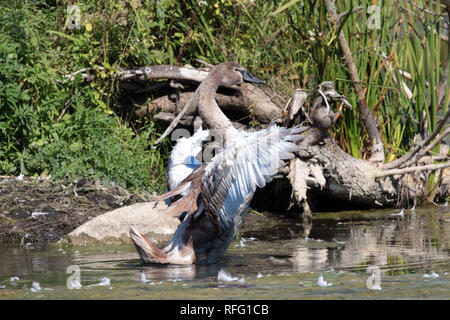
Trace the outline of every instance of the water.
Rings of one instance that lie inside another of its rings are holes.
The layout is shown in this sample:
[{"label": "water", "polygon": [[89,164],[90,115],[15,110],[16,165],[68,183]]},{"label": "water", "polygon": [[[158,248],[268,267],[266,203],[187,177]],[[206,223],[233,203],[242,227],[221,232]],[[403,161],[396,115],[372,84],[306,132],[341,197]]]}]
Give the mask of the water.
[{"label": "water", "polygon": [[[141,264],[132,245],[59,248],[55,245],[38,248],[30,246],[13,247],[5,245],[0,246],[0,299],[239,299],[450,299],[450,214],[447,206],[418,208],[414,211],[405,210],[405,217],[391,216],[400,210],[360,211],[316,214],[308,226],[292,220],[278,217],[262,219],[243,228],[224,256],[217,264],[194,266],[146,266]],[[218,281],[217,276],[220,269],[228,272],[235,281]],[[317,279],[321,275],[331,286],[320,286]],[[70,284],[76,284],[78,278],[81,289],[69,289]],[[19,280],[9,281],[17,276]],[[381,290],[372,289],[377,285]],[[257,240],[250,241],[251,236]]]}]

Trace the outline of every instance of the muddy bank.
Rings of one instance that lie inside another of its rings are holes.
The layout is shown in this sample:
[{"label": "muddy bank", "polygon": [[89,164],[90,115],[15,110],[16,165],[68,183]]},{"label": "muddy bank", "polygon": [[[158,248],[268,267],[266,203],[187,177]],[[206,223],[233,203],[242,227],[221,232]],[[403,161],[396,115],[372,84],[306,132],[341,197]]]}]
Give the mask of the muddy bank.
[{"label": "muddy bank", "polygon": [[[68,241],[67,236],[73,232],[83,233],[85,228],[89,229],[91,222],[98,227],[100,218],[93,219],[108,212],[108,215],[118,215],[123,208],[133,205],[134,212],[126,213],[133,219],[137,219],[136,215],[141,214],[138,207],[150,205],[150,194],[146,192],[139,194],[132,193],[118,186],[106,187],[92,181],[84,179],[70,182],[66,181],[54,182],[49,180],[39,181],[35,179],[24,179],[20,182],[16,177],[6,178],[0,176],[0,244],[8,243],[22,245],[30,244],[37,245],[49,242],[53,243],[66,240],[72,244],[73,238]],[[243,223],[243,228],[250,230],[259,222],[263,221],[267,224],[276,225],[275,220],[268,219],[269,214],[254,213],[251,209]],[[143,231],[159,221],[152,210],[148,210],[149,221],[132,221],[141,227]],[[100,233],[110,233],[121,226],[112,226],[110,221],[115,221],[123,227],[124,221],[109,219],[109,225],[105,224],[103,230],[96,230]],[[151,227],[155,232],[169,224],[170,218],[158,227]],[[117,239],[123,241],[126,235],[117,234]],[[87,240],[82,237],[78,237],[76,241]]]},{"label": "muddy bank", "polygon": [[148,194],[133,194],[118,186],[106,187],[92,181],[84,179],[71,182],[67,181],[53,182],[49,180],[40,181],[26,178],[20,181],[14,177],[1,177],[0,182],[0,242],[24,243],[55,242],[81,225],[91,219],[108,211],[131,204],[148,200]]}]

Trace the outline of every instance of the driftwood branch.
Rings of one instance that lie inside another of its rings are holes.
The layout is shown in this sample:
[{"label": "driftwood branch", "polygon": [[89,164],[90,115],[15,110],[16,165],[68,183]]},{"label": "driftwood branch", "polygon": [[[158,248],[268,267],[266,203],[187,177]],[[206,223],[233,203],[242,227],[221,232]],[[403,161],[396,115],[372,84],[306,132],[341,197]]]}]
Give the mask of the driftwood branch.
[{"label": "driftwood branch", "polygon": [[[225,112],[237,112],[246,115],[250,114],[250,108],[252,101],[248,96],[232,95],[233,96],[218,93],[216,96],[217,105]],[[158,110],[175,114],[178,112],[173,95],[166,95],[155,99],[146,104],[139,107],[133,112],[137,118],[149,117],[153,111]],[[180,95],[180,105],[185,105],[191,98],[194,92],[182,92]],[[186,115],[192,115],[197,113],[194,104],[186,111]],[[260,118],[264,115],[255,112],[257,117]]]},{"label": "driftwood branch", "polygon": [[[433,157],[429,151],[449,133],[444,125],[448,118],[448,112],[444,116],[436,131],[413,152],[393,167],[384,166],[380,168],[370,162],[355,158],[344,152],[330,136],[328,130],[333,126],[336,116],[330,104],[340,101],[345,103],[345,98],[326,84],[321,84],[316,91],[297,89],[290,101],[286,105],[286,100],[282,102],[283,108],[272,102],[272,98],[261,89],[250,84],[245,84],[239,87],[220,88],[216,98],[217,105],[228,115],[233,126],[239,130],[244,129],[249,118],[259,120],[263,126],[274,120],[288,126],[297,124],[306,118],[311,125],[306,137],[301,143],[298,155],[294,163],[279,170],[276,181],[284,178],[292,188],[290,201],[294,208],[298,205],[303,212],[315,211],[323,204],[341,205],[355,207],[385,207],[402,204],[419,197],[429,170],[439,170],[449,167],[447,156]],[[122,88],[126,87],[133,92],[143,92],[140,106],[134,112],[134,116],[145,117],[155,113],[153,118],[170,124],[157,143],[169,135],[178,126],[198,127],[202,120],[197,111],[198,97],[198,88],[194,91],[196,84],[206,77],[209,71],[191,68],[166,66],[155,66],[129,70],[121,69],[117,77]],[[162,89],[163,95],[143,105],[148,96],[145,92],[157,87]],[[267,188],[271,197],[280,190]],[[81,74],[94,71],[85,69],[76,74]],[[436,161],[446,161],[447,163],[429,164]],[[172,81],[181,81],[180,86]],[[417,167],[415,163],[424,164]],[[445,130],[437,137],[444,127]]]},{"label": "driftwood branch", "polygon": [[446,113],[434,131],[421,143],[414,147],[411,151],[404,155],[400,158],[384,165],[381,167],[385,170],[395,168],[400,166],[405,163],[409,160],[417,153],[422,149],[436,137],[442,129],[446,123],[450,115],[450,109],[448,109]]},{"label": "driftwood branch", "polygon": [[157,145],[175,129],[178,124],[178,123],[187,111],[191,105],[191,104],[195,103],[197,106],[199,97],[198,92],[198,87],[197,89],[178,115],[175,118],[166,129],[162,135],[155,141],[154,147]]},{"label": "driftwood branch", "polygon": [[[196,127],[196,123],[198,123],[202,120],[200,116],[196,115],[198,116],[187,115],[182,118],[178,121],[178,125],[183,125],[181,126],[189,127],[193,126]],[[170,113],[162,112],[160,112],[154,116],[154,120],[155,119],[162,121],[171,123],[175,120],[176,116],[174,114]],[[236,121],[232,121],[233,126],[238,130],[242,130],[248,128],[243,124],[241,123]]]},{"label": "driftwood branch", "polygon": [[[128,69],[126,68],[119,68],[115,75],[116,79],[120,81],[129,81],[146,82],[150,80],[164,79],[185,80],[200,82],[208,75],[208,71],[192,68],[168,65],[160,65],[158,66],[148,66],[137,68]],[[89,67],[87,68],[83,68],[68,75],[66,75],[64,80],[60,80],[59,82],[73,81],[76,75],[80,74],[85,82],[91,82],[96,76],[88,72],[103,71],[105,67]]]},{"label": "driftwood branch", "polygon": [[121,68],[116,78],[120,81],[133,81],[146,82],[150,80],[162,79],[164,78],[178,80],[187,80],[191,81],[200,82],[206,78],[208,71],[192,68],[183,67],[168,65],[162,65],[158,66],[148,66],[139,68],[131,69],[127,69]]},{"label": "driftwood branch", "polygon": [[406,167],[410,167],[411,166],[419,160],[426,154],[429,152],[447,136],[450,132],[450,127],[447,127],[437,138],[424,149],[420,151],[408,161],[406,162],[404,166]]},{"label": "driftwood branch", "polygon": [[433,164],[420,166],[409,167],[398,169],[394,169],[376,172],[373,176],[376,178],[382,177],[386,176],[399,175],[411,172],[430,170],[434,171],[445,168],[450,167],[450,162],[446,162],[448,163]]}]

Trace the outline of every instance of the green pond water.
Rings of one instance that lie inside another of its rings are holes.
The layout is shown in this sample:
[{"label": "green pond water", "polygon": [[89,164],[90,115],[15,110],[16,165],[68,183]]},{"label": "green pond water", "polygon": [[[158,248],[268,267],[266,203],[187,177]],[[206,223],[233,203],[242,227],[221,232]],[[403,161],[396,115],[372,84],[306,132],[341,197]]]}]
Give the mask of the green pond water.
[{"label": "green pond water", "polygon": [[[395,216],[400,210],[378,210],[315,214],[310,224],[304,225],[292,219],[271,216],[243,228],[219,262],[211,265],[181,266],[142,265],[132,245],[109,246],[59,247],[53,244],[44,247],[0,245],[0,299],[450,299],[450,214],[447,206],[417,208],[413,211],[405,209],[403,217]],[[220,269],[227,272],[236,279],[232,281],[217,280]],[[322,286],[317,283],[321,273],[325,282],[332,285]],[[80,289],[75,289],[73,279],[79,279]]]}]

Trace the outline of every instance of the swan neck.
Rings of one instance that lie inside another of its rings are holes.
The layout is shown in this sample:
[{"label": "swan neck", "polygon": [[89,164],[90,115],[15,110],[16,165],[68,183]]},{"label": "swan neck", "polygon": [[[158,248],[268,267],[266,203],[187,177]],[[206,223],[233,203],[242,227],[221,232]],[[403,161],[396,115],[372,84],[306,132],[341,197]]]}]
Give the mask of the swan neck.
[{"label": "swan neck", "polygon": [[206,78],[204,82],[200,85],[199,102],[198,110],[201,117],[206,123],[210,129],[218,130],[222,137],[224,143],[232,137],[236,135],[237,131],[232,124],[232,123],[228,118],[222,111],[217,104],[216,99],[216,92],[219,86],[219,81],[212,75]]}]

